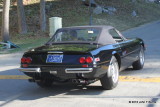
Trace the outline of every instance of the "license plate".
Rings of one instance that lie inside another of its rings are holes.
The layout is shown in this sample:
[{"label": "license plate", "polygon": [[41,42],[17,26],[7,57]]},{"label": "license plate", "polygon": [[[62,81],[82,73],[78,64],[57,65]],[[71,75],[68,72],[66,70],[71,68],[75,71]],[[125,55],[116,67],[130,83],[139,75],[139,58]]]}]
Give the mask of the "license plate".
[{"label": "license plate", "polygon": [[48,55],[47,58],[46,63],[62,63],[63,57],[63,55]]}]

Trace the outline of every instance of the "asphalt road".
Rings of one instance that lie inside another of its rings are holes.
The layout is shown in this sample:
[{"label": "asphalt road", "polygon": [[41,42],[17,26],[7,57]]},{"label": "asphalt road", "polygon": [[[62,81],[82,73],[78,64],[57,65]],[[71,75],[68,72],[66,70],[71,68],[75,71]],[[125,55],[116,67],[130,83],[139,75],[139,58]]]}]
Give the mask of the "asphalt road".
[{"label": "asphalt road", "polygon": [[145,41],[147,49],[146,54],[146,60],[145,65],[143,70],[134,71],[130,68],[120,73],[121,76],[126,76],[126,78],[121,78],[119,84],[115,89],[106,91],[102,90],[101,86],[99,82],[97,82],[86,87],[75,86],[68,84],[54,84],[52,88],[48,89],[42,89],[38,87],[35,83],[29,83],[26,79],[20,78],[22,79],[17,79],[17,77],[11,79],[7,78],[8,75],[13,76],[17,75],[22,76],[24,75],[16,69],[19,67],[19,63],[22,53],[11,54],[5,55],[0,55],[0,106],[9,107],[52,107],[50,106],[57,107],[115,107],[160,107],[160,21],[155,22],[129,30],[122,33],[127,37],[140,37]]}]

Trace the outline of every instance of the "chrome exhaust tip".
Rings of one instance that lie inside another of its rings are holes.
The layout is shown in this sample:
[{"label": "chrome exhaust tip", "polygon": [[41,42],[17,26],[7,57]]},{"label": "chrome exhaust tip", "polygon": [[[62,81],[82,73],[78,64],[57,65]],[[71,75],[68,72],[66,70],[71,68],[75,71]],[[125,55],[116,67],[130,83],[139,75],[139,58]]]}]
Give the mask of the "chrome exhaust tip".
[{"label": "chrome exhaust tip", "polygon": [[73,78],[72,83],[79,84],[79,83],[78,79],[74,79]]},{"label": "chrome exhaust tip", "polygon": [[97,81],[97,79],[92,80],[88,80],[78,79],[74,79],[73,78],[72,83],[79,84],[84,84],[88,85]]}]

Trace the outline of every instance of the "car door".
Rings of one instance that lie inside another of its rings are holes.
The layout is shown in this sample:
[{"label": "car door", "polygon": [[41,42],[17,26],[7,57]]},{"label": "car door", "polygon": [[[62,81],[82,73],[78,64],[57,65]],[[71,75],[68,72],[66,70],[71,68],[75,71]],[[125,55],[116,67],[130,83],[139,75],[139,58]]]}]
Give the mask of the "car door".
[{"label": "car door", "polygon": [[130,66],[131,66],[134,61],[136,56],[135,52],[137,48],[137,45],[134,41],[134,39],[127,39],[124,37],[123,36],[119,31],[115,29],[112,29],[109,31],[113,38],[117,43],[118,45],[119,43],[120,49],[119,53],[121,56],[121,69],[124,69]]}]

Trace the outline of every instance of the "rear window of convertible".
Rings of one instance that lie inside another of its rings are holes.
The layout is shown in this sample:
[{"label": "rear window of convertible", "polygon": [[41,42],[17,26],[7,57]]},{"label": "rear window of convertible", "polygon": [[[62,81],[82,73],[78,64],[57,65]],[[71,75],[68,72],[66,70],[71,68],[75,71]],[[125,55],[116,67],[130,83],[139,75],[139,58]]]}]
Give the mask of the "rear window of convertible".
[{"label": "rear window of convertible", "polygon": [[87,28],[89,29],[62,29],[57,32],[51,40],[50,42],[62,42],[73,41],[77,42],[80,41],[84,41],[89,42],[96,41],[97,37],[100,35],[101,29],[91,28]]}]

